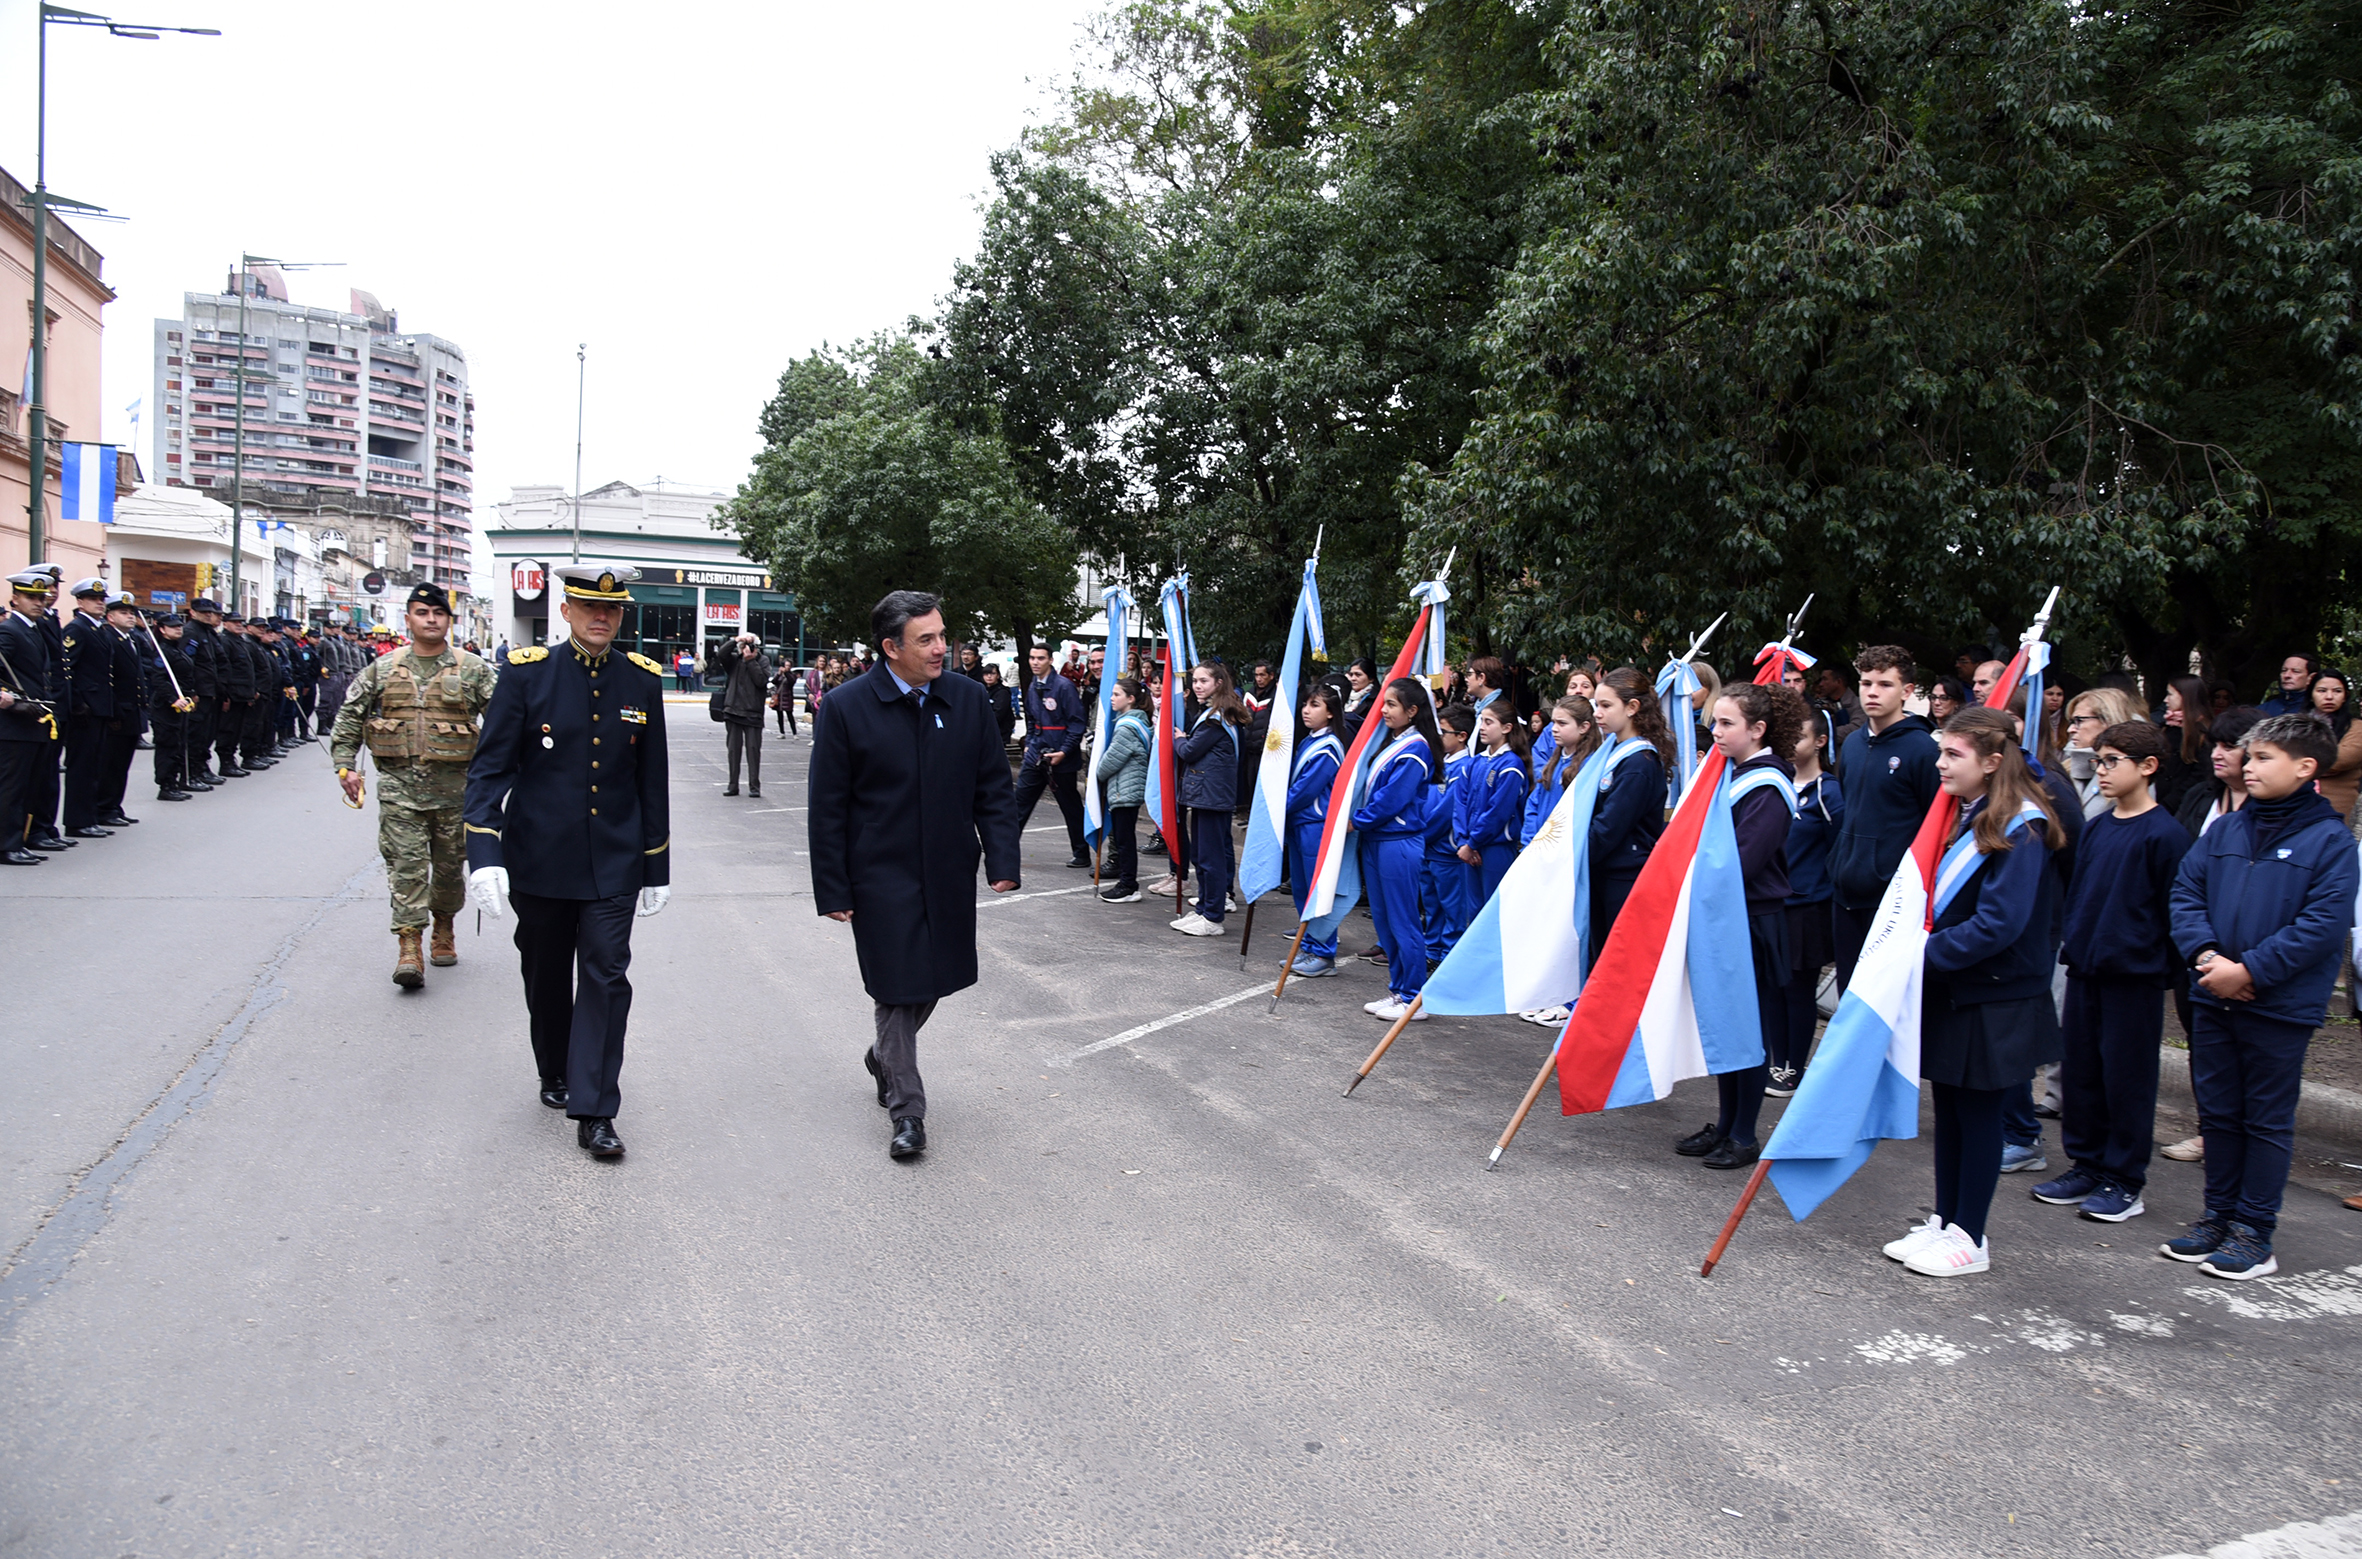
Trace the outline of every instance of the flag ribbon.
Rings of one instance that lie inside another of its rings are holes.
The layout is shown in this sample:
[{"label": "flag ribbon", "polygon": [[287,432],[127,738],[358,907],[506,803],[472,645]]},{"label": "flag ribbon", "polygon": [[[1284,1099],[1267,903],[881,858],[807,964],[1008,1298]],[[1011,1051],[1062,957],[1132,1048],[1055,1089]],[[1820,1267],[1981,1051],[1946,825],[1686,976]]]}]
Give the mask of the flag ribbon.
[{"label": "flag ribbon", "polygon": [[1101,764],[1115,721],[1111,695],[1127,661],[1129,629],[1136,602],[1120,584],[1103,590],[1103,607],[1107,629],[1104,672],[1101,677],[1093,720],[1093,742],[1084,796],[1087,841],[1095,850],[1106,832],[1106,809],[1099,781]]}]

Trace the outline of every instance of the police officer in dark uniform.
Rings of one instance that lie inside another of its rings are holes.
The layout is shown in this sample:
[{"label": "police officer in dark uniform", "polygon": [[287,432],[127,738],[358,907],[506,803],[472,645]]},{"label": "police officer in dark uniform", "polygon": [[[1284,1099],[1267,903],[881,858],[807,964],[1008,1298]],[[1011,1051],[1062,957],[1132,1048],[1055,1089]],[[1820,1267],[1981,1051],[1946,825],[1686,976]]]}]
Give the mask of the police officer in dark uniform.
[{"label": "police officer in dark uniform", "polygon": [[125,812],[129,772],[138,748],[147,700],[146,667],[132,630],[139,620],[136,598],[129,592],[113,592],[105,600],[105,631],[111,641],[111,689],[114,714],[106,728],[97,808],[99,825],[118,829],[138,823]]},{"label": "police officer in dark uniform", "polygon": [[215,749],[222,778],[245,777],[251,772],[239,762],[241,740],[256,694],[254,661],[246,654],[242,616],[225,612],[217,616],[221,693],[215,729]]},{"label": "police officer in dark uniform", "polygon": [[112,674],[114,642],[102,617],[107,590],[103,579],[87,578],[73,586],[74,610],[60,630],[65,659],[67,695],[64,753],[63,827],[68,838],[97,839],[110,837],[112,830],[98,826],[100,792],[103,787],[106,732],[115,715]]},{"label": "police officer in dark uniform", "polygon": [[1024,690],[1024,705],[1029,729],[1016,788],[1021,833],[1047,785],[1064,817],[1072,849],[1068,867],[1087,869],[1092,864],[1084,834],[1085,814],[1078,783],[1083,770],[1079,739],[1086,726],[1082,701],[1070,681],[1052,671],[1050,650],[1037,644],[1030,653],[1031,680]]},{"label": "police officer in dark uniform", "polygon": [[287,619],[283,624],[286,654],[290,667],[296,696],[289,724],[303,742],[313,741],[315,733],[314,720],[319,685],[324,669],[321,653],[305,636],[301,624]]},{"label": "police officer in dark uniform", "polygon": [[577,1143],[598,1158],[618,1157],[625,1149],[614,1128],[631,988],[627,979],[632,919],[659,913],[669,896],[669,821],[662,668],[651,659],[611,649],[638,570],[612,565],[559,567],[569,639],[559,646],[513,650],[485,713],[463,800],[471,892],[496,918],[513,902],[542,1102],[578,1121]]},{"label": "police officer in dark uniform", "polygon": [[282,699],[282,679],[280,667],[267,642],[267,619],[256,617],[249,620],[241,641],[253,673],[256,695],[246,709],[240,743],[241,763],[250,770],[262,770],[276,766],[277,758],[274,726],[278,706]]},{"label": "police officer in dark uniform", "polygon": [[0,615],[0,864],[39,865],[43,857],[31,849],[31,824],[38,770],[45,764],[55,770],[58,733],[51,710],[48,647],[40,623],[54,590],[54,583],[45,571],[28,570],[9,577],[9,609]]},{"label": "police officer in dark uniform", "polygon": [[39,614],[39,627],[48,656],[48,699],[53,707],[58,739],[36,767],[31,805],[33,824],[28,843],[35,850],[56,853],[74,847],[78,841],[64,835],[59,827],[63,759],[71,725],[68,668],[58,604],[64,590],[62,566],[53,563],[36,564],[28,571],[44,575],[51,582],[50,598]]},{"label": "police officer in dark uniform", "polygon": [[188,651],[186,619],[169,612],[156,619],[150,630],[160,660],[147,685],[158,799],[166,802],[191,800],[194,763],[202,745],[195,742],[194,726],[199,699],[197,663]]},{"label": "police officer in dark uniform", "polygon": [[197,597],[190,601],[183,642],[190,661],[190,676],[184,688],[196,701],[186,720],[187,757],[180,774],[181,788],[200,793],[217,789],[217,777],[211,763],[223,697],[223,658],[220,646],[221,605],[208,597]]}]

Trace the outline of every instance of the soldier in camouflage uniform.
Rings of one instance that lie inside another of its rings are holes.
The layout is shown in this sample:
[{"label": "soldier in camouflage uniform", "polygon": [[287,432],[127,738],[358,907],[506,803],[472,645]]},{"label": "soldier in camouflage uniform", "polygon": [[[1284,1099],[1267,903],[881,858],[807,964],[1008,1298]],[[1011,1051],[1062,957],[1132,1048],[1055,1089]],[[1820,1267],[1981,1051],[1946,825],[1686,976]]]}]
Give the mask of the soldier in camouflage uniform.
[{"label": "soldier in camouflage uniform", "polygon": [[366,744],[380,773],[379,849],[386,862],[391,888],[394,932],[401,944],[393,981],[411,990],[425,983],[420,938],[431,922],[431,962],[438,967],[457,963],[452,921],[465,899],[466,848],[462,816],[467,770],[478,742],[479,718],[492,696],[497,671],[487,660],[449,644],[451,597],[440,587],[422,584],[411,590],[404,610],[410,645],[365,666],[353,679],[332,731],[331,750],[348,803],[361,805],[364,784],[357,768],[359,749]]}]

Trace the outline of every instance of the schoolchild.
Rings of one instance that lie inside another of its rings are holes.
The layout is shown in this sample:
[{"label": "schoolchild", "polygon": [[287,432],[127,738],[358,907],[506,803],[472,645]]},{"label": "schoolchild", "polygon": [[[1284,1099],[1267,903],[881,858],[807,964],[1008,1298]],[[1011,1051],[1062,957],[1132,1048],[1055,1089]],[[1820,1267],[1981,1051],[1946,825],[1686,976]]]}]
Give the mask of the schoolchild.
[{"label": "schoolchild", "polygon": [[1108,903],[1139,902],[1142,897],[1137,880],[1137,822],[1144,797],[1153,740],[1147,697],[1139,680],[1120,676],[1108,693],[1115,716],[1099,764],[1099,779],[1104,793],[1108,868],[1115,880],[1098,895]]},{"label": "schoolchild", "polygon": [[1174,746],[1179,770],[1178,801],[1187,811],[1187,854],[1197,873],[1199,890],[1195,908],[1172,922],[1172,928],[1190,936],[1222,936],[1234,866],[1232,816],[1235,804],[1241,734],[1252,715],[1233,688],[1227,667],[1210,661],[1192,668],[1190,686],[1200,708],[1187,735]]},{"label": "schoolchild", "polygon": [[1844,740],[1838,765],[1846,805],[1831,857],[1834,938],[1840,987],[1848,983],[1878,907],[1895,872],[1918,832],[1937,790],[1937,744],[1931,723],[1903,707],[1914,676],[1912,656],[1898,645],[1866,646],[1855,659],[1864,724]]},{"label": "schoolchild", "polygon": [[1518,853],[1523,810],[1531,781],[1524,729],[1506,703],[1497,701],[1483,709],[1476,718],[1477,738],[1482,748],[1481,771],[1472,771],[1459,793],[1454,830],[1459,860],[1476,871],[1476,909],[1489,901]]},{"label": "schoolchild", "polygon": [[1470,872],[1456,853],[1454,831],[1460,798],[1466,785],[1480,781],[1487,765],[1468,746],[1479,719],[1469,706],[1455,703],[1440,710],[1436,718],[1444,753],[1444,779],[1428,793],[1429,812],[1421,872],[1421,911],[1429,962],[1438,962],[1456,946],[1479,906]]},{"label": "schoolchild", "polygon": [[1843,787],[1824,767],[1834,743],[1834,715],[1816,708],[1807,717],[1793,753],[1798,806],[1786,840],[1789,892],[1786,906],[1790,949],[1789,977],[1782,990],[1781,1020],[1767,1035],[1768,1097],[1791,1097],[1800,1085],[1813,1047],[1818,1018],[1817,996],[1820,972],[1834,960],[1829,857],[1844,805]]},{"label": "schoolchild", "polygon": [[2308,713],[2266,718],[2247,732],[2244,780],[2248,804],[2208,828],[2182,861],[2172,892],[2172,935],[2195,978],[2190,1056],[2192,1082],[2205,1148],[2205,1212],[2183,1235],[2162,1245],[2163,1253],[2214,1276],[2240,1281],[2278,1271],[2272,1243],[2290,1164],[2303,1061],[2313,1032],[2323,1021],[2355,914],[2358,866],[2353,836],[2314,782],[2335,761],[2337,744],[2327,723]]},{"label": "schoolchild", "polygon": [[[1299,710],[1300,727],[1296,740],[1285,814],[1285,867],[1300,922],[1310,893],[1333,785],[1345,752],[1339,733],[1344,698],[1331,683],[1316,682],[1307,690]],[[1298,977],[1321,977],[1335,973],[1336,938],[1333,933],[1321,938],[1308,930],[1290,970]]]},{"label": "schoolchild", "polygon": [[1365,1011],[1388,1022],[1401,1017],[1424,986],[1427,968],[1426,947],[1419,917],[1419,877],[1424,854],[1430,790],[1441,783],[1440,738],[1424,689],[1407,676],[1387,684],[1375,711],[1386,729],[1376,738],[1377,749],[1368,766],[1363,797],[1350,822],[1359,838],[1361,876],[1380,946],[1387,958],[1389,996],[1365,1005]]},{"label": "schoolchild", "polygon": [[[1790,892],[1785,849],[1797,802],[1788,755],[1796,749],[1807,712],[1801,694],[1787,687],[1746,683],[1724,688],[1710,707],[1713,742],[1729,763],[1732,824],[1743,883],[1759,1030],[1767,1039],[1785,1019],[1783,992],[1790,970],[1786,904]],[[1760,1054],[1750,1065],[1716,1075],[1720,1107],[1716,1121],[1676,1143],[1677,1153],[1701,1159],[1704,1167],[1725,1170],[1750,1166],[1762,1156],[1757,1126],[1769,1076],[1766,1060]]]},{"label": "schoolchild", "polygon": [[1935,1214],[1884,1249],[1886,1255],[1922,1275],[1945,1277],[1986,1272],[1991,1265],[1986,1222],[2001,1168],[2003,1106],[2010,1089],[2059,1056],[2059,1030],[2051,986],[2054,957],[2050,852],[2065,845],[2065,836],[2016,736],[2016,722],[2004,711],[1973,705],[1948,720],[1939,739],[1938,782],[1962,804],[1955,832],[1939,864],[1932,897],[1933,923],[1924,952],[1920,1071],[1929,1084],[1934,1113]]},{"label": "schoolchild", "polygon": [[1601,742],[1590,677],[1583,676],[1586,692],[1560,697],[1551,708],[1548,752],[1537,746],[1530,760],[1535,775],[1523,809],[1518,840],[1521,850],[1533,840],[1581,766]]},{"label": "schoolchild", "polygon": [[[2196,841],[2223,818],[2235,814],[2248,804],[2244,775],[2246,734],[2266,716],[2256,706],[2228,706],[2207,716],[2206,762],[2211,779],[2191,785],[2176,815],[2190,840]],[[2188,968],[2179,968],[2172,994],[2177,1019],[2185,1036],[2195,1031],[2195,1020]],[[2194,1162],[2204,1158],[2203,1133],[2196,1134],[2161,1148],[2162,1155],[2177,1161]]]},{"label": "schoolchild", "polygon": [[2138,719],[2109,726],[2091,743],[2095,781],[2112,808],[2086,821],[2076,846],[2073,875],[2066,895],[2062,955],[2068,972],[2063,1015],[2061,1136],[2068,1172],[2032,1188],[2034,1200],[2075,1208],[2086,1218],[2118,1223],[2140,1214],[2152,1147],[2165,993],[2174,983],[2179,961],[2171,937],[2169,896],[2189,840],[2177,821],[2152,797],[2151,786],[2166,752],[2165,730]]},{"label": "schoolchild", "polygon": [[1587,842],[1591,888],[1588,959],[1593,966],[1623,905],[1664,828],[1667,777],[1675,763],[1672,738],[1650,681],[1634,667],[1622,667],[1606,674],[1594,699],[1600,728],[1615,745],[1601,783]]}]

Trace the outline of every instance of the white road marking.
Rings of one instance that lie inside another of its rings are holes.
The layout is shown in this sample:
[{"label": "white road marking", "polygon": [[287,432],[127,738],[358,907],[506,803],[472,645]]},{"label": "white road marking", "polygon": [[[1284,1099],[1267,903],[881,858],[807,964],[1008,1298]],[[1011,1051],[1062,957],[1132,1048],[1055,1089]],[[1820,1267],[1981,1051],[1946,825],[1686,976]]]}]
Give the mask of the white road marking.
[{"label": "white road marking", "polygon": [[[2362,1554],[2362,1513],[2326,1517],[2318,1522],[2296,1522],[2266,1532],[2250,1534],[2209,1549],[2203,1559],[2349,1559]],[[2175,1554],[2165,1559],[2199,1559],[2199,1555]]]},{"label": "white road marking", "polygon": [[2337,1271],[2313,1271],[2275,1276],[2237,1285],[2218,1282],[2187,1287],[2182,1292],[2191,1298],[2222,1306],[2237,1315],[2254,1320],[2297,1321],[2336,1316],[2362,1315],[2362,1264]]},{"label": "white road marking", "polygon": [[979,908],[1037,898],[1091,891],[1093,884],[1086,883],[1068,889],[1035,891],[993,896],[979,901]]},{"label": "white road marking", "polygon": [[1268,994],[1269,985],[1260,982],[1243,990],[1139,1026],[1085,1046],[1063,1056],[1049,1058],[1047,1064],[1065,1066],[1106,1049],[1127,1044],[1156,1032],[1250,999],[1260,994]]},{"label": "white road marking", "polygon": [[1855,1351],[1869,1361],[1876,1363],[1909,1363],[1928,1361],[1941,1365],[1956,1364],[1967,1357],[1968,1350],[1938,1335],[1894,1330],[1872,1341],[1856,1344]]},{"label": "white road marking", "polygon": [[749,809],[747,815],[763,815],[775,813],[800,812],[807,809],[802,807],[779,807],[781,808],[757,809]]}]

